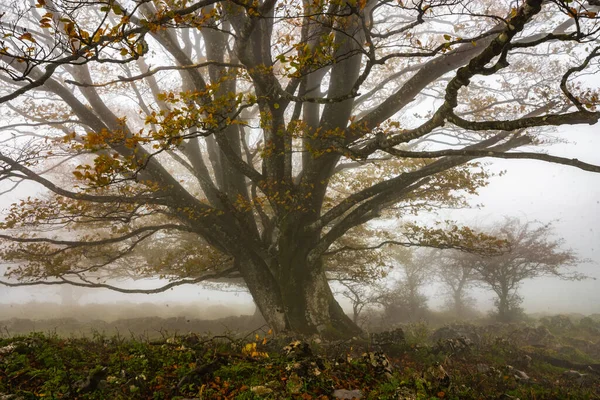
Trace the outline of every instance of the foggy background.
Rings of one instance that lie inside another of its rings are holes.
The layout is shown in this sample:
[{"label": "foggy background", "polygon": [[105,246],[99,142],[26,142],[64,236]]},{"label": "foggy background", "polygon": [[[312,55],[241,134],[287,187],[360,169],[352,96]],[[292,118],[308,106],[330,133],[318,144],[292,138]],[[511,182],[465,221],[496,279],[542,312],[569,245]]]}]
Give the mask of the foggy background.
[{"label": "foggy background", "polygon": [[[438,220],[451,219],[463,224],[487,224],[501,221],[504,216],[513,216],[525,220],[554,221],[555,233],[566,241],[564,246],[574,249],[582,259],[590,259],[577,270],[593,278],[600,278],[600,175],[566,166],[530,160],[513,160],[485,159],[491,172],[507,171],[505,175],[493,177],[488,187],[480,189],[480,196],[472,197],[472,205],[483,203],[484,207],[461,210],[442,210],[434,218]],[[79,304],[100,303],[152,303],[157,314],[164,315],[176,311],[176,306],[187,305],[194,307],[191,312],[200,314],[194,318],[217,318],[239,314],[252,314],[255,309],[249,294],[231,289],[224,291],[206,289],[196,285],[184,285],[162,293],[153,295],[135,294],[122,294],[103,289],[73,289],[73,296]],[[600,313],[600,280],[591,279],[578,282],[563,281],[551,278],[540,278],[526,282],[519,291],[524,300],[522,305],[527,313],[559,313],[574,312],[586,314]],[[563,128],[559,133],[570,142],[551,146],[544,149],[554,155],[580,159],[593,164],[600,164],[600,127],[579,125]],[[39,286],[27,288],[9,288],[0,285],[0,306],[6,310],[13,303],[42,302],[61,303],[60,288]],[[4,210],[13,202],[22,197],[35,194],[36,186],[29,184],[21,184],[18,189],[0,197],[0,207]],[[156,280],[118,281],[117,286],[131,288],[151,288],[161,286],[167,281]],[[473,289],[479,309],[488,310],[493,306],[492,293],[481,289]],[[430,308],[437,309],[444,303],[441,292],[435,283],[426,289]],[[337,297],[348,312],[349,304],[344,298]],[[5,184],[0,190],[9,188]]]}]

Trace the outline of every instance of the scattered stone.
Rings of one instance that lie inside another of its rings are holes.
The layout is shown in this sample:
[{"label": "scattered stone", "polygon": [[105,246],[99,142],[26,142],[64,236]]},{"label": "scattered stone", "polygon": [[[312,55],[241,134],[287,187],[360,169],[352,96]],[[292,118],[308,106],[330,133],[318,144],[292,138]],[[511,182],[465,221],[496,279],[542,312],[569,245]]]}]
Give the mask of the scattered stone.
[{"label": "scattered stone", "polygon": [[447,326],[448,327],[443,327],[438,329],[432,334],[431,339],[436,342],[443,340],[451,339],[463,336],[459,331],[451,327]]},{"label": "scattered stone", "polygon": [[580,378],[585,376],[588,374],[583,374],[577,371],[573,370],[566,370],[568,371],[564,371],[563,374],[564,375],[568,377],[576,378]]},{"label": "scattered stone", "polygon": [[530,377],[523,371],[519,370],[515,370],[515,378],[520,381],[526,381],[530,380]]},{"label": "scattered stone", "polygon": [[319,376],[326,367],[322,359],[318,358],[309,359],[299,360],[295,362],[291,363],[286,366],[286,370],[292,371],[301,377],[312,376]]},{"label": "scattered stone", "polygon": [[389,379],[393,378],[392,377],[393,371],[391,363],[385,354],[379,351],[374,352],[368,352],[363,354],[363,359],[375,369],[376,373],[383,374]]},{"label": "scattered stone", "polygon": [[283,348],[283,351],[286,356],[291,359],[306,358],[311,357],[313,354],[309,344],[305,342],[298,340],[293,341]]},{"label": "scattered stone", "polygon": [[588,375],[589,374],[583,374],[575,370],[568,370],[563,372],[563,375],[568,378],[573,380],[580,384],[582,384],[585,380]]},{"label": "scattered stone", "polygon": [[265,386],[255,386],[250,388],[251,392],[252,392],[255,394],[260,396],[269,394],[273,392],[273,390]]},{"label": "scattered stone", "polygon": [[380,332],[376,333],[372,333],[369,335],[370,337],[371,344],[376,347],[383,348],[390,346],[401,344],[405,341],[405,336],[404,332],[401,328],[397,328],[390,331]]},{"label": "scattered stone", "polygon": [[451,326],[446,326],[438,329],[432,334],[431,338],[433,342],[445,341],[449,339],[462,339],[472,344],[479,344],[481,341],[481,334],[480,330],[483,329],[473,325],[463,324],[456,324]]},{"label": "scattered stone", "polygon": [[16,344],[13,343],[3,347],[0,347],[0,356],[9,354],[13,352],[17,347]]},{"label": "scattered stone", "polygon": [[465,337],[460,337],[456,338],[452,338],[438,341],[433,350],[437,352],[452,353],[456,354],[459,353],[463,353],[469,351],[473,343],[469,338]]},{"label": "scattered stone", "polygon": [[435,364],[427,368],[423,374],[423,378],[428,381],[436,382],[437,386],[448,387],[450,384],[450,377],[442,365],[438,363],[433,363]]},{"label": "scattered stone", "polygon": [[536,328],[529,327],[525,327],[511,332],[511,336],[521,345],[529,346],[546,347],[554,347],[559,343],[555,336],[551,333],[547,327],[542,325]]},{"label": "scattered stone", "polygon": [[333,397],[337,399],[345,399],[349,400],[356,399],[362,399],[363,397],[363,393],[359,390],[354,390],[338,389],[333,392]]},{"label": "scattered stone", "polygon": [[530,377],[524,372],[515,368],[509,365],[506,367],[509,372],[512,373],[516,380],[519,381],[525,382],[530,380]]}]

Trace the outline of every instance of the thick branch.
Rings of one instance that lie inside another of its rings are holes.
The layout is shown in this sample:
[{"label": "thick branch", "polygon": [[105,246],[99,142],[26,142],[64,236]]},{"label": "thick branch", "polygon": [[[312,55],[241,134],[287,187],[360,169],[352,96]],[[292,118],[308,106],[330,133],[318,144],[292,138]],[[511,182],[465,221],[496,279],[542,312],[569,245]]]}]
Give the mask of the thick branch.
[{"label": "thick branch", "polygon": [[175,281],[160,287],[153,289],[126,289],[103,283],[81,282],[73,281],[63,278],[58,281],[45,281],[23,282],[17,282],[19,283],[4,281],[0,280],[0,285],[11,287],[19,287],[45,285],[51,286],[56,285],[70,285],[87,288],[102,288],[111,290],[122,293],[131,294],[139,293],[140,294],[154,294],[163,292],[178,286],[189,284],[196,284],[204,281],[225,278],[232,274],[237,272],[237,267],[232,267],[222,271],[205,275],[204,276],[192,279],[186,279]]}]

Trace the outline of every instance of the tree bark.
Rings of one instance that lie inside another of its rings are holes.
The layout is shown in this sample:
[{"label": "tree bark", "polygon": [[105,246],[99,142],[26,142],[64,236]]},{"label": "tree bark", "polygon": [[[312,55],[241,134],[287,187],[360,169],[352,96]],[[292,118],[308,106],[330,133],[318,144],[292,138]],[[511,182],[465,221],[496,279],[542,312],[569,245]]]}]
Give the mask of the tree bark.
[{"label": "tree bark", "polygon": [[281,247],[273,259],[266,261],[253,254],[243,254],[236,258],[237,266],[258,308],[268,324],[276,334],[294,333],[304,336],[319,335],[332,338],[346,338],[361,334],[361,330],[343,310],[333,295],[321,262],[310,264],[307,257],[310,247],[302,244],[302,240],[292,241],[280,240]]}]

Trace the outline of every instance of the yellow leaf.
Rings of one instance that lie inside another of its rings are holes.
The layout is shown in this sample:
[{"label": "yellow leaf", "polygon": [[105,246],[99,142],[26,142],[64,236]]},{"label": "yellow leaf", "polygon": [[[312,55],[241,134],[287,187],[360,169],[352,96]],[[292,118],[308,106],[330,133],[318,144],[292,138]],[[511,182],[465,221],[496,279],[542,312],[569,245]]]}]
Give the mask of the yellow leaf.
[{"label": "yellow leaf", "polygon": [[33,37],[31,33],[28,32],[24,32],[19,38],[22,40],[26,40],[30,41],[34,43],[36,43],[36,41]]}]

